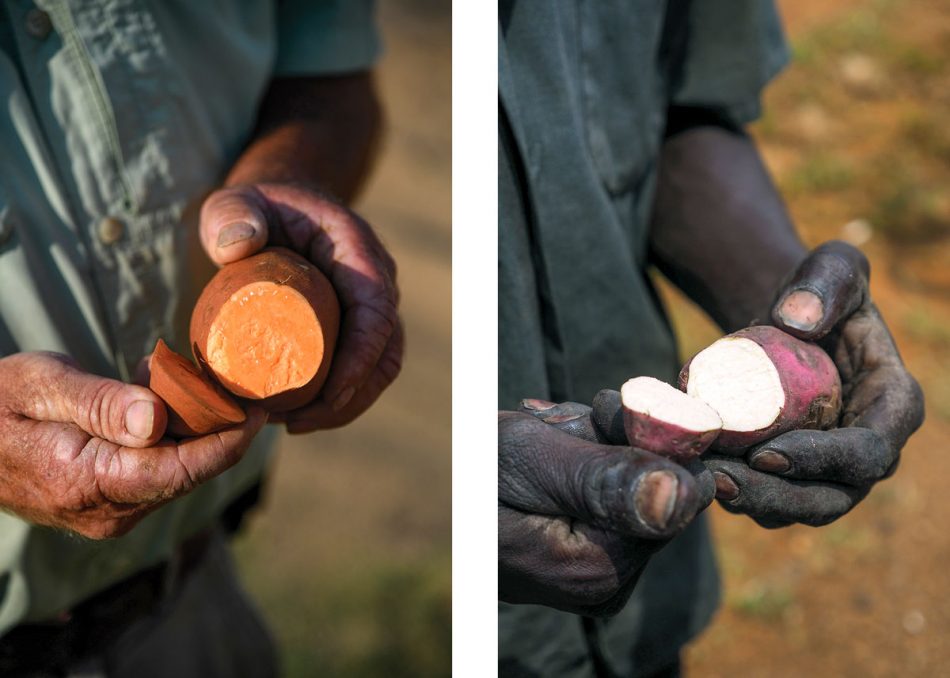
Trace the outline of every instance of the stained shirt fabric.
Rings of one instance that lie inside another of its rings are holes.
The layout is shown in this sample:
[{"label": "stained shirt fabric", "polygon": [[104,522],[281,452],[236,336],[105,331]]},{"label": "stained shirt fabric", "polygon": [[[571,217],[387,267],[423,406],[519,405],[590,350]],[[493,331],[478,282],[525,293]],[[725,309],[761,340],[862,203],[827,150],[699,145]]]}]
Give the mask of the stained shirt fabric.
[{"label": "stained shirt fabric", "polygon": [[[617,388],[630,377],[646,374],[672,383],[679,368],[672,331],[648,276],[650,221],[660,151],[670,107],[708,108],[732,124],[744,125],[758,116],[760,91],[788,60],[780,25],[773,3],[761,0],[501,0],[499,7],[499,408],[513,410],[524,397],[589,402],[600,388]],[[499,669],[502,676],[645,676],[673,663],[683,645],[706,625],[718,604],[718,577],[705,517],[701,517],[652,558],[626,608],[608,620],[590,620],[542,606],[499,604]]]},{"label": "stained shirt fabric", "polygon": [[[86,371],[128,381],[141,357],[149,353],[160,336],[182,354],[189,354],[187,321],[198,293],[214,270],[198,243],[198,213],[203,197],[218,186],[250,138],[261,98],[272,77],[345,73],[369,68],[381,50],[372,20],[373,0],[219,0],[213,3],[188,0],[8,0],[0,5],[0,99],[6,106],[0,118],[0,355],[43,350],[70,354]],[[268,426],[239,465],[145,518],[129,535],[96,543],[0,514],[0,634],[19,622],[49,619],[110,584],[169,557],[181,540],[213,523],[227,504],[261,476],[275,432]]]}]

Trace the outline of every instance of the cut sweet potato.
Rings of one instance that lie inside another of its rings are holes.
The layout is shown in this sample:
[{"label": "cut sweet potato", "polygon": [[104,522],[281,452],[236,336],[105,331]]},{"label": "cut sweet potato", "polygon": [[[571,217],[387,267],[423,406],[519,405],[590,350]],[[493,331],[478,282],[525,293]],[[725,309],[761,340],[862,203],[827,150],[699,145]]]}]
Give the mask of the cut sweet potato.
[{"label": "cut sweet potato", "polygon": [[285,248],[269,248],[258,254],[223,267],[204,289],[193,312],[191,323],[191,339],[196,360],[208,369],[223,386],[239,397],[255,401],[273,413],[297,408],[313,400],[327,378],[341,320],[339,303],[331,283],[318,269],[302,257]]},{"label": "cut sweet potato", "polygon": [[817,345],[802,341],[772,326],[754,326],[724,337],[696,355],[685,365],[680,374],[680,388],[706,402],[721,416],[723,427],[712,448],[721,451],[738,451],[790,430],[828,428],[837,422],[841,406],[841,383],[836,367],[828,355]]},{"label": "cut sweet potato", "polygon": [[669,458],[680,463],[685,463],[702,454],[716,438],[722,426],[722,421],[716,412],[701,400],[680,391],[666,383],[650,377],[637,377],[626,382],[621,389],[624,425],[628,440],[631,445]]},{"label": "cut sweet potato", "polygon": [[185,437],[207,434],[243,422],[246,418],[244,412],[233,399],[205,375],[189,360],[173,351],[159,338],[149,362],[150,376],[149,388],[165,401],[168,412],[168,421],[166,432],[173,437]]}]

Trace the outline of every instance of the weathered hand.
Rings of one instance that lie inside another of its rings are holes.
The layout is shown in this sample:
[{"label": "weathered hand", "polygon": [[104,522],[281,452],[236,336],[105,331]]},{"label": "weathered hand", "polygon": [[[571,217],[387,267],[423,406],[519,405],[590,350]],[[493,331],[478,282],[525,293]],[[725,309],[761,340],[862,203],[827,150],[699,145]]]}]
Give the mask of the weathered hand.
[{"label": "weathered hand", "polygon": [[[552,408],[526,407],[534,416],[511,412],[499,412],[499,598],[505,602],[539,604],[590,616],[604,616],[616,613],[626,603],[649,557],[687,525],[714,497],[708,471],[699,479],[680,466],[652,454],[624,446],[597,443],[590,408],[574,404],[548,405]],[[576,435],[557,429],[564,426]]]},{"label": "weathered hand", "polygon": [[367,223],[349,210],[307,188],[288,184],[257,184],[219,190],[211,195],[204,204],[201,217],[201,240],[210,258],[220,266],[249,256],[268,245],[281,245],[297,251],[318,267],[330,280],[339,296],[342,314],[341,331],[330,372],[320,395],[311,404],[284,415],[288,431],[294,433],[344,426],[369,408],[400,372],[404,346],[403,332],[397,309],[399,299],[395,263]]},{"label": "weathered hand", "polygon": [[31,522],[66,529],[94,539],[117,537],[129,531],[146,515],[173,498],[181,496],[240,461],[254,435],[267,420],[262,410],[253,407],[243,425],[206,436],[175,442],[162,437],[168,417],[162,400],[147,388],[87,374],[66,356],[52,353],[18,353],[0,359],[0,506]]},{"label": "weathered hand", "polygon": [[743,458],[706,456],[706,464],[715,474],[720,502],[729,511],[747,514],[767,528],[797,523],[824,525],[843,515],[868,494],[874,484],[895,471],[903,445],[924,419],[923,395],[916,381],[905,369],[892,337],[868,293],[869,264],[861,252],[843,242],[829,242],[813,251],[779,293],[772,314],[774,325],[800,338],[818,342],[836,362],[842,381],[844,402],[839,428],[827,431],[791,431],[750,449]]}]

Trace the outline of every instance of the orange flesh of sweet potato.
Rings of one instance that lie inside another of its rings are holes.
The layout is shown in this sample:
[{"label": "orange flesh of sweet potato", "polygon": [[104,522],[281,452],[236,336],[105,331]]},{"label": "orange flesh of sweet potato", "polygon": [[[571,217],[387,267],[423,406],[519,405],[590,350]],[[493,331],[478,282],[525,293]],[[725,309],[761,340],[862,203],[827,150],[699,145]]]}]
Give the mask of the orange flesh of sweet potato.
[{"label": "orange flesh of sweet potato", "polygon": [[248,284],[236,292],[222,305],[209,330],[206,359],[223,385],[238,396],[255,399],[262,399],[306,385],[316,373],[323,358],[324,341],[316,315],[305,297],[293,288],[267,281]]},{"label": "orange flesh of sweet potato", "polygon": [[150,379],[149,388],[166,402],[168,414],[167,434],[176,437],[203,435],[243,422],[246,414],[224,391],[203,374],[190,361],[171,350],[163,340],[159,339],[150,360]]}]

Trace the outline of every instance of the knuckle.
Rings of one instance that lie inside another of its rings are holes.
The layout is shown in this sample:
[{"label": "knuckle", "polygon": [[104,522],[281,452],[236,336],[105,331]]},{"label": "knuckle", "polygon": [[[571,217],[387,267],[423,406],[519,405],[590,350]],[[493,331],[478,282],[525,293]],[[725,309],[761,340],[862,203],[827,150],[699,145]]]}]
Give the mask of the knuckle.
[{"label": "knuckle", "polygon": [[391,351],[384,354],[383,358],[380,362],[378,368],[382,376],[384,387],[394,382],[401,372],[403,363],[403,358],[401,349],[397,352]]},{"label": "knuckle", "polygon": [[77,420],[83,427],[92,432],[101,433],[109,437],[114,437],[123,431],[122,414],[116,406],[119,402],[122,387],[118,384],[109,380],[95,380],[83,393],[76,404],[77,412]]}]

